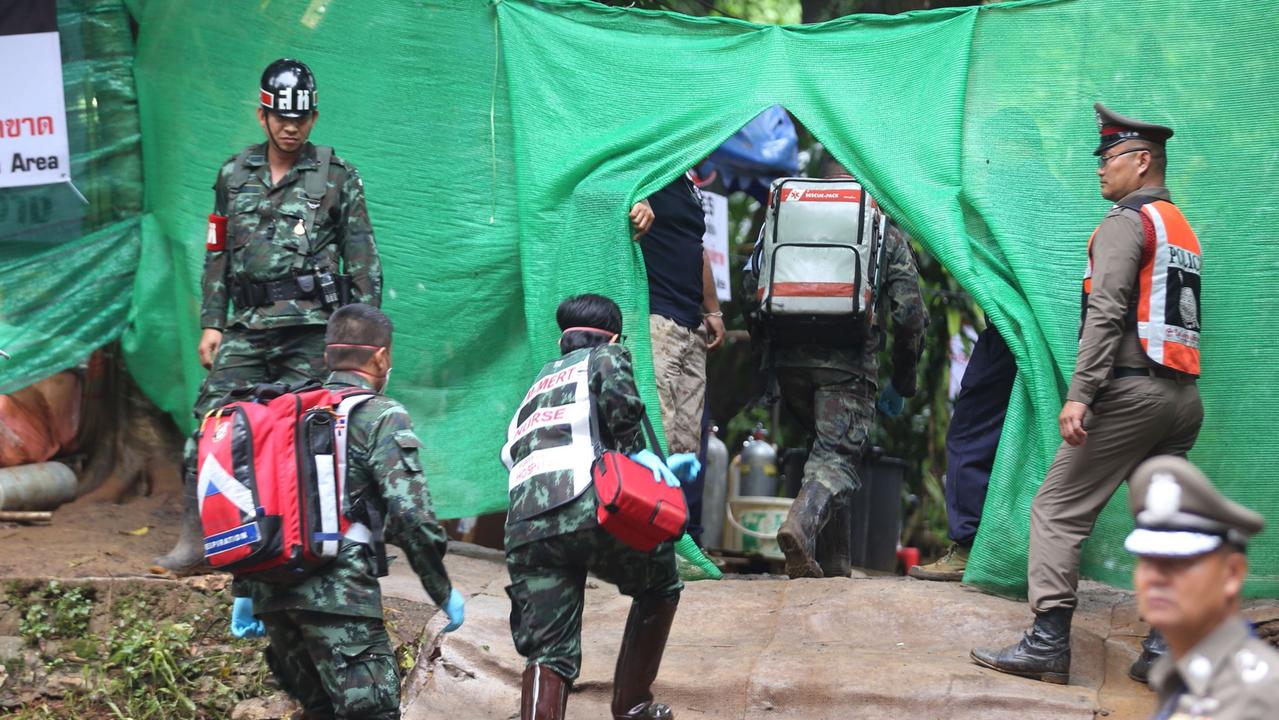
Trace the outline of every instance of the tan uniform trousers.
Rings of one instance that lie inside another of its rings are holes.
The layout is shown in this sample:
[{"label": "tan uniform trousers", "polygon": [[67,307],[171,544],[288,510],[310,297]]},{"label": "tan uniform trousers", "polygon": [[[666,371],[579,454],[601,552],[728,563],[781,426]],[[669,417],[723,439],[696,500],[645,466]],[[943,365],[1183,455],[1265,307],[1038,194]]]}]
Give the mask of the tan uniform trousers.
[{"label": "tan uniform trousers", "polygon": [[1197,386],[1192,382],[1141,376],[1113,379],[1096,397],[1084,419],[1086,442],[1077,448],[1063,442],[1031,507],[1028,590],[1031,607],[1037,613],[1076,606],[1081,547],[1106,503],[1142,460],[1158,454],[1185,455],[1193,446],[1203,420],[1203,409]]},{"label": "tan uniform trousers", "polygon": [[665,317],[650,314],[650,333],[655,377],[661,408],[661,416],[669,453],[699,452],[700,448],[702,420],[706,385],[706,339],[704,325],[694,330],[684,327]]}]

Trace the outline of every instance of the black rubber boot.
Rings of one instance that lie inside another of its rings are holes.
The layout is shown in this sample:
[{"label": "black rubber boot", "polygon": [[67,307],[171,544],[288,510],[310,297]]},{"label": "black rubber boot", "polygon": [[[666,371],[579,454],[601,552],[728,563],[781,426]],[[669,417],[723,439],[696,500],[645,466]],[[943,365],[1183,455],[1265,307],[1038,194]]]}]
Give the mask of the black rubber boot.
[{"label": "black rubber boot", "polygon": [[1037,615],[1033,626],[1024,635],[1019,643],[1000,649],[975,648],[969,655],[977,664],[1002,672],[1057,684],[1067,684],[1069,679],[1070,659],[1070,632],[1073,608],[1058,608]]},{"label": "black rubber boot", "polygon": [[180,520],[179,536],[175,546],[165,555],[154,559],[153,563],[173,573],[181,573],[194,571],[204,563],[204,538],[197,505],[193,499],[187,499]]},{"label": "black rubber boot", "polygon": [[1131,666],[1128,673],[1130,678],[1138,682],[1147,683],[1149,671],[1155,662],[1169,650],[1166,641],[1159,630],[1152,628],[1147,636],[1142,642],[1142,652]]},{"label": "black rubber boot", "polygon": [[562,720],[565,716],[570,683],[564,678],[545,665],[535,664],[526,667],[522,677],[521,712],[521,720]]},{"label": "black rubber boot", "polygon": [[612,705],[611,709],[614,720],[672,720],[674,716],[668,706],[653,702],[651,687],[657,676],[678,601],[659,597],[642,597],[633,602],[625,629],[615,671]]},{"label": "black rubber boot", "polygon": [[818,533],[817,552],[818,562],[825,577],[849,577],[851,573],[851,505],[846,502],[833,502],[829,519],[824,528]]},{"label": "black rubber boot", "polygon": [[778,546],[786,556],[786,572],[790,578],[820,578],[824,576],[822,568],[816,560],[816,545],[818,536],[828,520],[832,502],[832,495],[826,487],[816,482],[809,481],[803,485],[777,535]]}]

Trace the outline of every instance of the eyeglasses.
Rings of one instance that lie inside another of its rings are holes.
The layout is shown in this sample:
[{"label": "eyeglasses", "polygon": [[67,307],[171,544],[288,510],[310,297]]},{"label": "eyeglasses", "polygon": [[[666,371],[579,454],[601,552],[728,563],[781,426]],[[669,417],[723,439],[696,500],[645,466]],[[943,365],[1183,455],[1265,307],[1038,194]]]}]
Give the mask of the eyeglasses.
[{"label": "eyeglasses", "polygon": [[1136,152],[1153,152],[1147,148],[1134,148],[1108,156],[1104,155],[1098,157],[1097,160],[1098,168],[1104,168],[1109,161],[1120,156]]}]

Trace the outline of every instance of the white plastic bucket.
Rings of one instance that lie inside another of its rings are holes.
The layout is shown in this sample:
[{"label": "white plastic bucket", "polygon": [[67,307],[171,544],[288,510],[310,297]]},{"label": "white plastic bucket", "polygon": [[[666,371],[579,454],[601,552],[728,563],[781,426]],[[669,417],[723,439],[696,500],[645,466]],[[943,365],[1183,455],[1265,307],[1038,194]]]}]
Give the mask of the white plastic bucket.
[{"label": "white plastic bucket", "polygon": [[757,496],[737,496],[729,499],[725,507],[727,524],[724,529],[724,549],[749,553],[756,553],[771,559],[785,559],[777,543],[777,532],[789,513],[794,499]]}]

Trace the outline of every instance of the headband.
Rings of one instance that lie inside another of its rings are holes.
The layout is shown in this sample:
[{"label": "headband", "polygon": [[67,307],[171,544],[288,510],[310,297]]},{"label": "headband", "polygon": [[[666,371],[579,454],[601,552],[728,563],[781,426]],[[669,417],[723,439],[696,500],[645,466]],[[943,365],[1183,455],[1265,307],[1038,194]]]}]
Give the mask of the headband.
[{"label": "headband", "polygon": [[594,333],[598,334],[607,335],[614,338],[618,333],[598,328],[579,326],[566,328],[562,331],[561,335],[567,334],[568,332],[577,331]]}]

